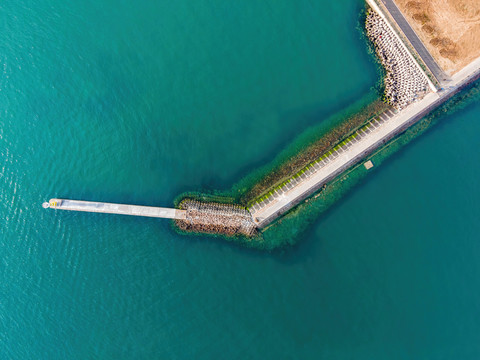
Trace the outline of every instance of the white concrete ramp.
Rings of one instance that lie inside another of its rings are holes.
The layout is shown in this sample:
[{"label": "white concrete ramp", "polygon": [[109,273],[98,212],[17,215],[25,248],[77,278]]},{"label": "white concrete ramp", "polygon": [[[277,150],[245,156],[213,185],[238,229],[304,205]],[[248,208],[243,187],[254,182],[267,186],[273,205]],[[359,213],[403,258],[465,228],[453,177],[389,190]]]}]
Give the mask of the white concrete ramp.
[{"label": "white concrete ramp", "polygon": [[47,203],[42,204],[44,208],[50,208],[64,210],[90,212],[116,214],[149,217],[173,219],[186,219],[186,211],[182,210],[167,208],[143,206],[110,203],[96,202],[62,199],[52,199]]}]

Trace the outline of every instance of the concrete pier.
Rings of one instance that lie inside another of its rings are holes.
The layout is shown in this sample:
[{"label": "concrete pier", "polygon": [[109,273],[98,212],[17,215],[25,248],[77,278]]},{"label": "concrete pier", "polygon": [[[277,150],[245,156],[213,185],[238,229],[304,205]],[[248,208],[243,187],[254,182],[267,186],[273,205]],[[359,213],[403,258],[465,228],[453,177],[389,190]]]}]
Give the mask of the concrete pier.
[{"label": "concrete pier", "polygon": [[[387,71],[386,82],[387,97],[392,107],[379,116],[375,117],[322,156],[265,194],[251,202],[246,209],[232,204],[201,203],[194,200],[185,201],[182,210],[142,206],[103,203],[61,199],[51,199],[49,203],[43,203],[44,207],[65,210],[130,215],[174,219],[181,229],[187,231],[253,236],[257,229],[263,228],[284,214],[350,168],[361,162],[379,148],[440,106],[470,83],[480,78],[480,57],[471,63],[442,84],[443,88],[437,90],[418,62],[388,21],[374,0],[366,0],[377,13],[366,19],[369,36],[376,42],[377,51]],[[364,164],[367,171],[375,165],[370,161]],[[441,75],[436,70],[436,76]]]},{"label": "concrete pier", "polygon": [[87,212],[104,213],[137,216],[161,218],[174,219],[181,220],[186,218],[186,211],[182,210],[167,208],[143,206],[110,203],[96,202],[62,199],[52,199],[47,203],[42,204],[44,208],[51,208],[61,210],[78,211]]}]

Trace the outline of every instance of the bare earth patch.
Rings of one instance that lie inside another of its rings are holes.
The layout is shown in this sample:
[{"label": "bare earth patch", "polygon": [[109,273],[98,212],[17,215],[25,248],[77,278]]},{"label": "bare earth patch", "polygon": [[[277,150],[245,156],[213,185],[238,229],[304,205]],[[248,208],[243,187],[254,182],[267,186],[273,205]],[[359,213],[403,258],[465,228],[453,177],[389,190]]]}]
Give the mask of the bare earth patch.
[{"label": "bare earth patch", "polygon": [[451,75],[461,69],[480,56],[480,0],[395,0],[396,3],[432,55],[443,69]]}]

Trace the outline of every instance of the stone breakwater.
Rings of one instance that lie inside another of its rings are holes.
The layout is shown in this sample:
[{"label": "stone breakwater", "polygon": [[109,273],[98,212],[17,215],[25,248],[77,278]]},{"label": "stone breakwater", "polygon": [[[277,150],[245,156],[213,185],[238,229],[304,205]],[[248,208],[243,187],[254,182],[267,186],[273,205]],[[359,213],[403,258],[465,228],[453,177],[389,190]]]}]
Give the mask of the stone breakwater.
[{"label": "stone breakwater", "polygon": [[380,60],[386,71],[385,81],[385,101],[397,109],[403,109],[413,102],[423,98],[429,91],[429,87],[427,79],[418,66],[389,26],[383,18],[374,11],[370,9],[367,15],[366,22],[366,30],[368,36],[375,46],[376,52]]},{"label": "stone breakwater", "polygon": [[176,220],[177,226],[182,230],[191,232],[212,233],[216,234],[252,236],[256,234],[257,230],[256,226],[249,211],[238,205],[214,203],[209,202],[207,203],[189,199],[181,201],[179,208],[186,211],[186,218],[181,220]]}]

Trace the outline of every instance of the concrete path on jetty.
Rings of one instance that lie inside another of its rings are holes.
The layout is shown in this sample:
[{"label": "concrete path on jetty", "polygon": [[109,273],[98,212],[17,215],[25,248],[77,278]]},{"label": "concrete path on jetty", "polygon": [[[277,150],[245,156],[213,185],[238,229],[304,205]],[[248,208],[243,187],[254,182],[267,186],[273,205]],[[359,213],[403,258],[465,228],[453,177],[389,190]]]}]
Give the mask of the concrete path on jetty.
[{"label": "concrete path on jetty", "polygon": [[145,206],[130,205],[110,203],[96,202],[62,199],[52,199],[47,203],[42,204],[44,208],[50,208],[64,210],[88,212],[103,213],[127,215],[136,216],[162,218],[173,219],[186,219],[186,211],[182,210],[166,208]]},{"label": "concrete path on jetty", "polygon": [[443,85],[445,81],[450,81],[449,77],[440,67],[426,48],[418,36],[401,12],[393,0],[380,0],[384,5],[402,31],[423,61],[435,77],[439,83]]},{"label": "concrete path on jetty", "polygon": [[394,115],[391,110],[370,122],[371,126],[364,132],[365,127],[358,131],[354,141],[341,147],[341,151],[326,162],[314,166],[312,170],[307,171],[301,178],[294,179],[281,190],[277,192],[268,200],[249,208],[255,223],[260,228],[264,227],[298,204],[326,184],[349,168],[358,163],[384,144],[401,133],[413,124],[441,105],[467,85],[480,77],[480,58],[475,61],[453,76],[450,86],[436,93],[429,93],[421,100],[412,104]]}]

